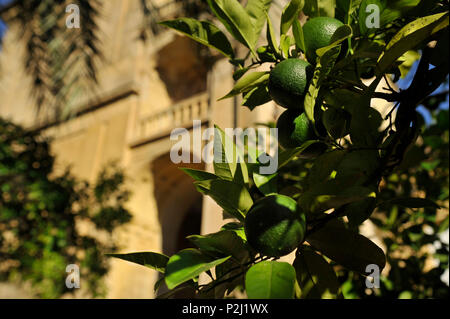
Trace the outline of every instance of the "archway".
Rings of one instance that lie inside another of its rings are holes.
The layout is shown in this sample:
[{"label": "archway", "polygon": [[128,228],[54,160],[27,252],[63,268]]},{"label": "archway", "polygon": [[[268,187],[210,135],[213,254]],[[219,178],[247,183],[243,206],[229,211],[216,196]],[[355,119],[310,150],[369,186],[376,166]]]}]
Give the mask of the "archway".
[{"label": "archway", "polygon": [[200,169],[204,169],[204,164],[175,164],[171,162],[169,154],[165,154],[152,162],[152,170],[154,182],[154,196],[156,200],[158,209],[158,215],[161,227],[162,235],[162,250],[164,254],[171,255],[180,250],[185,248],[192,247],[189,241],[184,238],[191,234],[199,234],[201,225],[202,213],[202,195],[198,193],[193,184],[193,180],[178,168],[185,167]]}]

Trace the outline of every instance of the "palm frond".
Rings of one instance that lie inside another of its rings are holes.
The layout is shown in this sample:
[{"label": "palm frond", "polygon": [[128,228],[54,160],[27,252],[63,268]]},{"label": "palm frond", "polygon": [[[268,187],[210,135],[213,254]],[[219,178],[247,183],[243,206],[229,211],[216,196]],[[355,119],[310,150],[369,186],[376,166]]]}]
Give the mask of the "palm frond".
[{"label": "palm frond", "polygon": [[[49,117],[60,119],[61,114],[69,115],[74,111],[72,103],[81,88],[86,89],[94,87],[91,83],[97,83],[97,59],[102,57],[101,53],[98,22],[101,5],[101,0],[17,0],[12,4],[16,13],[11,20],[12,23],[18,23],[21,27],[18,36],[25,44],[25,70],[32,80],[32,94],[37,106],[37,111],[41,112],[44,108]],[[68,29],[66,25],[67,14],[65,10],[68,4],[78,5],[80,13],[80,28]]]}]

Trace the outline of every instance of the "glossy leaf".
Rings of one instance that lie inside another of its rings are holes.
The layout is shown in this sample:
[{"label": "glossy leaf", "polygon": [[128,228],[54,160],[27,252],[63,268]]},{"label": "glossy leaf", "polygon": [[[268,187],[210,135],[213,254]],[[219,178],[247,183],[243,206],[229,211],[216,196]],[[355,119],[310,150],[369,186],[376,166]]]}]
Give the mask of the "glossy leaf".
[{"label": "glossy leaf", "polygon": [[215,174],[221,178],[233,181],[239,184],[243,184],[248,183],[249,178],[248,173],[248,169],[244,159],[244,155],[241,149],[237,147],[233,140],[221,129],[217,126],[215,126],[214,143],[213,150],[214,148],[214,158],[213,165]]},{"label": "glossy leaf", "polygon": [[203,251],[211,252],[220,256],[232,256],[238,260],[242,260],[249,256],[245,246],[242,238],[234,231],[224,230],[218,232],[206,235],[191,235],[186,238],[193,243],[196,247]]},{"label": "glossy leaf", "polygon": [[108,256],[117,258],[131,262],[156,270],[159,272],[164,273],[169,257],[163,254],[156,253],[152,252],[135,252],[137,253],[117,254],[105,254]]},{"label": "glossy leaf", "polygon": [[283,57],[287,59],[288,57],[289,59],[289,51],[291,44],[291,37],[284,34],[282,34],[280,40],[280,47]]},{"label": "glossy leaf", "polygon": [[266,13],[267,25],[266,36],[268,43],[269,48],[277,55],[279,55],[279,49],[276,38],[275,33],[271,19],[268,14],[269,13]]},{"label": "glossy leaf", "polygon": [[348,217],[350,227],[357,227],[370,217],[376,206],[376,197],[371,197],[365,199],[361,201],[351,203],[345,207],[344,215]]},{"label": "glossy leaf", "polygon": [[254,31],[256,39],[258,39],[266,21],[266,14],[268,11],[273,0],[248,0],[247,4],[245,8],[246,12],[247,12],[254,27]]},{"label": "glossy leaf", "polygon": [[278,165],[278,169],[279,169],[287,164],[292,160],[298,156],[307,148],[313,144],[317,143],[319,142],[315,140],[311,140],[304,143],[299,147],[291,149],[282,150],[279,154]]},{"label": "glossy leaf", "polygon": [[294,295],[295,275],[295,269],[289,264],[285,262],[263,261],[252,266],[247,272],[245,278],[245,283],[247,295],[251,299],[292,299]]},{"label": "glossy leaf", "polygon": [[244,95],[243,101],[242,105],[247,107],[251,110],[252,110],[258,106],[265,104],[271,101],[272,99],[269,93],[268,88],[266,84],[263,84],[259,86],[254,88],[250,91]]},{"label": "glossy leaf", "polygon": [[304,0],[291,0],[293,1],[289,1],[289,2],[283,10],[281,18],[280,31],[282,35],[287,33],[289,30],[294,20],[298,20],[298,16],[304,5]]},{"label": "glossy leaf", "polygon": [[259,86],[264,83],[268,81],[269,77],[269,72],[253,72],[244,75],[238,80],[232,90],[228,94],[218,100],[221,100],[232,97],[239,94],[250,91],[254,88]]},{"label": "glossy leaf", "polygon": [[[336,30],[332,37],[328,46],[321,48],[317,49],[316,53],[318,57],[321,57],[330,50],[337,46],[347,39],[349,39],[353,34],[352,28],[348,25],[343,25]],[[328,67],[328,65],[324,62],[329,62],[326,60],[321,59],[321,64]]]},{"label": "glossy leaf", "polygon": [[448,12],[444,12],[429,16],[419,18],[403,27],[391,40],[387,45],[384,53],[378,62],[378,65],[376,70],[378,77],[385,73],[388,68],[400,57],[406,52],[412,49],[436,33],[449,25],[449,17]]},{"label": "glossy leaf", "polygon": [[243,224],[242,223],[234,222],[230,222],[222,226],[220,230],[222,230],[231,231],[235,233],[245,242],[247,241]]},{"label": "glossy leaf", "polygon": [[336,169],[336,179],[346,180],[352,183],[352,185],[363,185],[371,175],[374,170],[378,167],[379,163],[379,153],[375,150],[356,150],[346,154],[344,158],[340,162]]},{"label": "glossy leaf", "polygon": [[318,182],[316,181],[325,181],[331,178],[331,174],[336,171],[335,170],[344,157],[346,152],[342,150],[333,150],[333,151],[325,153],[316,158],[312,167],[308,175],[308,179],[307,180],[308,184],[312,186]]},{"label": "glossy leaf", "polygon": [[336,0],[305,0],[305,5],[303,9],[303,11],[307,16],[311,18],[315,17],[322,16],[334,17],[335,15]]},{"label": "glossy leaf", "polygon": [[277,193],[277,177],[278,177],[277,173],[268,175],[264,175],[253,172],[253,179],[258,189],[265,195],[274,194],[272,193]]},{"label": "glossy leaf", "polygon": [[325,211],[332,208],[338,208],[343,205],[362,200],[368,197],[374,197],[375,195],[371,188],[360,186],[352,186],[348,181],[347,183],[334,179],[323,182],[317,182],[310,188],[301,194],[298,200],[299,205],[306,211],[315,214]]},{"label": "glossy leaf", "polygon": [[252,21],[248,13],[237,0],[207,0],[210,7],[213,12],[233,36],[236,39],[250,49],[254,54],[254,49],[257,39]]},{"label": "glossy leaf", "polygon": [[165,26],[171,28],[188,36],[194,40],[204,45],[206,45],[217,50],[230,59],[233,59],[234,55],[233,49],[229,41],[223,32],[218,28],[214,25],[206,21],[198,21],[194,19],[188,18],[180,18],[175,20],[159,22]]},{"label": "glossy leaf", "polygon": [[[305,113],[310,121],[315,122],[314,110],[316,105],[316,100],[319,94],[321,83],[325,77],[329,74],[340,52],[340,47],[336,45],[336,46],[327,47],[327,51],[320,51],[320,55],[318,55],[317,63],[314,72],[313,78],[309,86],[308,91],[305,97],[304,102]],[[320,48],[317,52],[319,53]]]},{"label": "glossy leaf", "polygon": [[198,181],[194,183],[198,191],[205,195],[209,196],[220,206],[227,212],[242,221],[245,215],[252,205],[253,201],[245,186],[229,181],[216,179],[217,180]]},{"label": "glossy leaf", "polygon": [[218,176],[214,174],[201,170],[192,169],[186,168],[180,168],[180,169],[195,180],[198,181],[210,180],[218,178]]},{"label": "glossy leaf", "polygon": [[312,246],[326,256],[350,270],[356,271],[364,275],[366,267],[370,264],[374,264],[378,266],[381,272],[386,263],[386,258],[382,249],[367,238],[355,232],[349,230],[343,227],[338,227],[329,223],[329,224],[317,231],[307,237],[306,241]]},{"label": "glossy leaf", "polygon": [[340,288],[340,284],[332,266],[321,256],[315,252],[308,246],[303,246],[297,253],[293,265],[296,271],[296,276],[300,291],[299,297],[303,299],[332,299],[338,297]]},{"label": "glossy leaf", "polygon": [[213,259],[203,254],[198,250],[194,249],[186,249],[180,251],[169,259],[166,269],[165,280],[167,287],[171,290],[179,285],[196,277],[202,273],[224,262],[230,258],[230,256],[218,259]]},{"label": "glossy leaf", "polygon": [[293,33],[297,49],[301,50],[302,52],[306,52],[306,47],[304,37],[303,29],[298,19],[295,19],[293,22]]},{"label": "glossy leaf", "polygon": [[351,17],[354,12],[360,7],[362,0],[336,0],[336,10],[335,17],[340,20],[346,24],[351,24]]}]

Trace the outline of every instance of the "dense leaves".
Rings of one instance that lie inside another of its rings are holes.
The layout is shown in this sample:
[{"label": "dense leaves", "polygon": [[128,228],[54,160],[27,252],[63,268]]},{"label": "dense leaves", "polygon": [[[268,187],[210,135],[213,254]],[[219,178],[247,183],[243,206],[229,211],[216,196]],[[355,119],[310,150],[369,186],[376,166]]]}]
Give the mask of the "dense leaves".
[{"label": "dense leaves", "polygon": [[[294,104],[298,106],[294,119],[307,118],[312,132],[305,140],[278,148],[276,154],[278,169],[267,174],[257,171],[261,166],[249,145],[237,145],[232,137],[216,126],[214,142],[214,173],[185,170],[201,193],[211,197],[224,211],[224,217],[234,219],[215,234],[189,236],[198,249],[179,252],[170,258],[166,273],[166,282],[171,289],[185,282],[202,297],[223,297],[236,289],[244,289],[249,298],[355,298],[371,296],[403,297],[407,296],[428,297],[448,296],[439,277],[448,264],[448,246],[438,237],[448,226],[448,111],[436,111],[434,122],[429,127],[416,109],[421,104],[433,112],[449,93],[433,94],[448,78],[448,54],[444,38],[448,33],[448,11],[444,1],[324,0],[289,1],[280,13],[279,24],[269,12],[270,1],[248,1],[244,7],[239,1],[208,0],[210,9],[229,34],[248,49],[246,54],[235,48],[240,54],[225,54],[236,68],[232,78],[237,82],[223,99],[242,95],[242,104],[252,110],[275,98],[272,93],[270,80],[276,66],[287,60],[306,59],[308,40],[317,34],[327,39],[315,52],[313,60],[314,76],[309,80],[288,69],[283,71],[282,78],[288,83],[306,83],[306,94],[297,95]],[[264,237],[268,234],[264,216],[252,221],[249,212],[263,197],[281,194],[294,199],[306,220],[305,242],[298,243],[293,264],[278,261],[245,237],[249,225]],[[304,27],[301,22],[305,17],[310,21],[318,17],[335,25],[334,34],[324,35],[324,30]],[[189,28],[174,28],[199,42],[223,50],[192,26],[199,23],[191,21]],[[382,271],[382,288],[372,290],[365,285],[368,265]],[[410,86],[400,92],[394,85],[400,77],[413,77]],[[385,99],[387,109],[382,112],[374,107],[375,99]],[[373,241],[359,232],[368,227],[376,229]],[[201,272],[206,272],[211,280],[204,284],[198,284],[197,279]],[[258,47],[259,42],[264,24],[266,28],[264,43]],[[384,78],[386,85],[384,93],[376,90]],[[440,262],[431,266],[433,253]],[[274,26],[280,25],[280,35],[276,34]],[[414,64],[418,65],[415,74],[410,74]],[[236,140],[244,141],[243,136],[236,136]]]},{"label": "dense leaves", "polygon": [[103,295],[104,291],[101,280],[108,270],[108,266],[104,253],[116,249],[115,243],[110,239],[106,244],[97,239],[95,233],[81,233],[78,227],[81,222],[91,226],[98,232],[108,234],[118,226],[128,222],[132,215],[123,207],[130,194],[123,188],[124,174],[113,166],[99,174],[95,184],[90,185],[73,177],[68,169],[61,174],[54,173],[54,158],[49,152],[49,144],[35,133],[29,132],[7,121],[0,119],[0,280],[30,282],[35,295],[45,298],[56,298],[67,292],[72,292],[63,284],[67,275],[66,268],[69,264],[78,264],[86,291],[93,296]]}]

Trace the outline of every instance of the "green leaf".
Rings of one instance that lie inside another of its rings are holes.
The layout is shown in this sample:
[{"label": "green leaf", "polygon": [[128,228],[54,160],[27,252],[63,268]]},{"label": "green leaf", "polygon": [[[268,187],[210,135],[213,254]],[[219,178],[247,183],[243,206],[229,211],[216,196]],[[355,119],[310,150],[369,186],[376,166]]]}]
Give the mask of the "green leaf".
[{"label": "green leaf", "polygon": [[296,157],[300,155],[303,151],[311,145],[320,142],[315,140],[311,140],[304,143],[299,147],[291,149],[282,150],[279,154],[278,161],[278,169],[279,169],[287,164]]},{"label": "green leaf", "polygon": [[337,208],[344,205],[362,200],[368,197],[374,197],[375,195],[372,189],[361,186],[352,186],[347,183],[334,179],[322,182],[317,181],[312,187],[302,193],[298,200],[299,205],[306,211],[312,214],[320,213],[332,208]]},{"label": "green leaf", "polygon": [[320,181],[325,181],[330,179],[332,174],[336,169],[344,157],[347,151],[341,150],[333,150],[335,151],[328,152],[321,155],[315,159],[313,166],[310,171],[307,178],[308,185],[312,186],[316,184]]},{"label": "green leaf", "polygon": [[198,181],[211,180],[219,178],[217,175],[204,171],[200,170],[185,168],[180,168],[180,169],[195,180]]},{"label": "green leaf", "polygon": [[377,150],[356,150],[347,153],[336,168],[336,179],[338,179],[351,182],[352,185],[362,185],[366,182],[373,172],[379,166],[380,158],[379,154]]},{"label": "green leaf", "polygon": [[272,23],[270,18],[267,12],[266,13],[267,25],[266,36],[268,43],[269,48],[270,48],[275,55],[279,55],[280,54],[279,49],[276,38]]},{"label": "green leaf", "polygon": [[247,241],[244,228],[242,224],[243,223],[231,222],[222,226],[220,230],[225,230],[234,232],[245,242]]},{"label": "green leaf", "polygon": [[289,51],[291,44],[291,37],[284,34],[282,34],[280,40],[280,48],[284,58],[286,59],[289,58]]},{"label": "green leaf", "polygon": [[278,175],[277,173],[268,175],[264,175],[253,172],[253,179],[258,189],[265,195],[274,194],[272,193],[277,193],[277,179]]},{"label": "green leaf", "polygon": [[255,35],[255,30],[250,17],[247,12],[237,0],[208,0],[208,4],[213,12],[233,36],[237,40],[250,49],[255,56],[254,48],[258,39]]},{"label": "green leaf", "polygon": [[420,53],[416,51],[412,50],[408,51],[400,57],[398,61],[400,62],[401,60],[402,64],[398,66],[401,73],[401,78],[405,78],[406,77],[416,61],[420,59]]},{"label": "green leaf", "polygon": [[243,184],[248,183],[249,179],[247,165],[246,165],[243,152],[239,149],[231,138],[225,134],[226,133],[217,126],[215,126],[214,143],[214,158],[213,165],[215,174],[221,178],[236,182],[236,183]]},{"label": "green leaf", "polygon": [[304,0],[291,0],[286,6],[283,10],[281,18],[280,31],[280,35],[287,34],[294,20],[298,20],[298,16],[301,10],[303,9],[304,5]]},{"label": "green leaf", "polygon": [[159,278],[156,282],[155,281],[154,287],[153,289],[155,294],[157,293],[161,286],[164,281],[164,277]]},{"label": "green leaf", "polygon": [[363,200],[351,203],[345,207],[344,215],[348,217],[350,227],[357,227],[370,217],[374,210],[376,206],[376,197],[371,197]]},{"label": "green leaf", "polygon": [[315,122],[314,110],[316,105],[316,100],[319,94],[321,84],[324,78],[328,75],[332,68],[340,52],[340,46],[333,46],[331,47],[327,47],[327,51],[319,51],[323,49],[317,50],[318,56],[317,63],[314,72],[313,78],[309,86],[308,91],[305,97],[304,102],[305,112],[307,116],[310,121]]},{"label": "green leaf", "polygon": [[200,274],[224,262],[230,258],[230,256],[214,260],[195,249],[186,249],[180,251],[169,259],[166,269],[165,280],[167,287],[171,290],[177,286],[196,277]]},{"label": "green leaf", "polygon": [[376,206],[388,204],[391,205],[396,205],[405,207],[410,208],[440,208],[440,206],[434,202],[428,199],[424,198],[395,198],[393,199],[381,202]]},{"label": "green leaf", "polygon": [[[387,45],[385,51],[379,60],[376,70],[377,77],[380,78],[391,66],[398,58],[408,51],[413,49],[418,45],[436,33],[449,25],[449,17],[448,12],[444,12],[429,16],[419,18],[403,27],[391,40]],[[371,87],[376,85],[374,83]]]},{"label": "green leaf", "polygon": [[328,223],[327,225],[307,237],[306,241],[313,247],[334,261],[351,270],[367,275],[365,272],[367,265],[374,264],[380,268],[380,272],[384,268],[386,260],[383,250],[367,238],[357,233],[331,223]]},{"label": "green leaf", "polygon": [[388,3],[385,8],[381,14],[381,27],[395,20],[400,18],[409,16],[413,17],[417,17],[421,15],[425,12],[430,12],[436,5],[438,0],[403,0],[399,1],[384,1]]},{"label": "green leaf", "polygon": [[245,278],[245,285],[248,298],[253,299],[292,299],[294,295],[295,275],[295,269],[289,264],[285,262],[263,261],[252,266],[247,272]]},{"label": "green leaf", "polygon": [[305,0],[305,5],[303,9],[303,11],[307,16],[311,18],[315,17],[322,16],[334,17],[335,15],[336,0]]},{"label": "green leaf", "polygon": [[198,191],[205,195],[210,196],[219,206],[239,220],[243,221],[246,214],[253,204],[252,198],[245,186],[230,181],[217,179],[216,180],[198,181],[194,183]]},{"label": "green leaf", "polygon": [[218,100],[221,100],[235,96],[242,93],[251,91],[252,89],[261,85],[268,82],[269,76],[269,72],[254,72],[247,74],[243,75],[236,83],[232,90],[228,94]]},{"label": "green leaf", "polygon": [[164,273],[169,257],[165,255],[157,253],[151,252],[136,252],[138,253],[118,254],[106,254],[106,256],[117,258],[138,264],[142,265],[149,268],[156,270],[159,272]]},{"label": "green leaf", "polygon": [[216,233],[209,234],[204,236],[198,235],[192,235],[187,237],[193,244],[201,250],[210,252],[218,254],[222,256],[232,256],[239,261],[243,260],[248,257],[248,252],[245,246],[243,239],[234,231],[227,230],[223,230]]},{"label": "green leaf", "polygon": [[374,147],[378,146],[380,135],[381,134],[379,128],[381,125],[383,120],[381,114],[374,108],[370,107],[371,101],[370,96],[366,95],[352,94],[348,96],[353,96],[353,100],[342,107],[351,114],[350,133],[350,138],[354,146],[367,147]]},{"label": "green leaf", "polygon": [[343,21],[345,24],[349,24],[350,25],[352,21],[351,20],[352,14],[360,7],[362,0],[336,0],[336,10],[335,17],[339,20]]},{"label": "green leaf", "polygon": [[239,80],[242,76],[250,70],[249,66],[244,68],[242,67],[238,69],[233,73],[233,78],[235,81]]},{"label": "green leaf", "polygon": [[296,45],[296,48],[302,51],[302,52],[306,52],[306,47],[304,37],[303,29],[298,19],[295,19],[293,22],[293,33]]},{"label": "green leaf", "polygon": [[206,21],[198,21],[194,19],[188,18],[182,18],[174,20],[160,22],[160,24],[173,29],[184,34],[188,36],[194,40],[202,44],[210,47],[216,49],[224,55],[230,59],[234,59],[234,52],[232,47],[226,36],[214,25]]},{"label": "green leaf", "polygon": [[268,88],[266,84],[263,84],[257,87],[256,87],[249,92],[244,95],[243,101],[242,105],[247,107],[251,110],[252,110],[256,107],[267,103],[271,101],[272,99],[269,93]]},{"label": "green leaf", "polygon": [[314,111],[322,82],[331,71],[340,53],[340,43],[352,36],[352,30],[350,26],[345,25],[338,28],[333,35],[331,41],[331,45],[319,49],[316,51],[317,55],[317,63],[314,72],[313,78],[309,86],[304,102],[305,112],[309,119],[314,123],[315,121]]},{"label": "green leaf", "polygon": [[339,295],[340,285],[332,266],[321,256],[315,252],[308,246],[302,246],[300,250],[297,253],[293,265],[296,271],[297,282],[300,288],[300,298],[305,299],[331,299],[335,298]]},{"label": "green leaf", "polygon": [[271,6],[272,0],[248,0],[247,4],[245,8],[249,16],[254,27],[255,34],[257,40],[258,39],[266,21],[266,14]]},{"label": "green leaf", "polygon": [[[316,52],[318,57],[322,57],[323,56],[329,51],[339,45],[344,41],[347,39],[351,38],[353,34],[352,28],[348,25],[343,25],[336,30],[332,37],[328,46],[321,48],[317,49]],[[328,66],[325,62],[329,62],[327,60],[321,60],[322,64],[322,65],[327,66],[328,70],[332,68],[332,66]],[[334,61],[329,61],[332,63],[334,63]],[[328,56],[327,59],[329,58]]]}]

